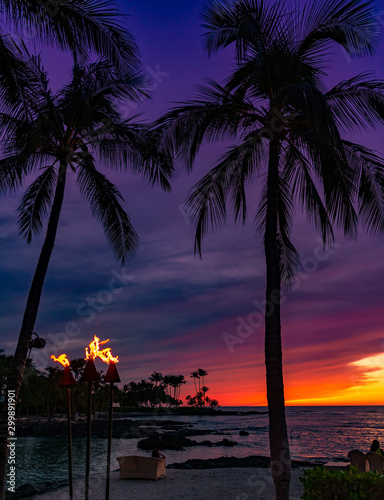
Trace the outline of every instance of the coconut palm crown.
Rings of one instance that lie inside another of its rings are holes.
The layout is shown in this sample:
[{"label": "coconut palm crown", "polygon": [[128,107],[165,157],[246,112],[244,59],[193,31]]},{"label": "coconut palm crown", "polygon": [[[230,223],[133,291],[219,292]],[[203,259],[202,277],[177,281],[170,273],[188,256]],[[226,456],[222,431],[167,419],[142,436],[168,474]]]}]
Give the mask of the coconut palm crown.
[{"label": "coconut palm crown", "polygon": [[63,190],[68,173],[73,172],[82,195],[90,203],[92,214],[98,218],[103,225],[108,240],[117,259],[124,265],[126,257],[134,251],[137,241],[137,236],[124,209],[122,196],[117,189],[96,167],[96,160],[100,159],[106,166],[119,169],[128,167],[147,178],[152,183],[159,182],[165,190],[170,190],[169,180],[171,176],[169,158],[162,156],[155,148],[155,135],[148,126],[134,122],[134,117],[127,120],[122,119],[119,107],[123,100],[140,101],[146,94],[144,90],[145,79],[141,74],[124,72],[124,79],[106,60],[100,60],[85,67],[74,66],[72,81],[55,94],[50,90],[47,76],[42,67],[40,59],[32,56],[26,68],[35,86],[27,101],[28,111],[24,116],[1,113],[0,118],[4,141],[3,147],[4,155],[0,160],[0,188],[4,190],[15,189],[21,185],[25,177],[39,168],[39,174],[26,191],[18,208],[20,228],[20,233],[29,243],[33,235],[41,232],[44,217],[48,216],[59,187]]},{"label": "coconut palm crown", "polygon": [[23,107],[25,97],[29,89],[29,82],[24,77],[20,60],[20,54],[28,40],[71,52],[75,62],[84,65],[96,57],[104,57],[117,69],[131,71],[140,67],[140,59],[138,47],[132,35],[126,30],[124,25],[121,21],[124,17],[115,3],[102,0],[80,0],[30,1],[0,0],[0,14],[5,26],[0,29],[0,98],[3,103],[18,107]]},{"label": "coconut palm crown", "polygon": [[281,338],[280,301],[282,283],[291,284],[299,262],[299,255],[291,239],[291,232],[295,210],[301,208],[320,231],[325,245],[334,241],[333,226],[341,227],[347,236],[356,237],[359,222],[374,234],[384,230],[384,160],[379,154],[346,139],[347,133],[376,127],[384,122],[384,83],[370,74],[359,74],[327,89],[325,68],[333,45],[343,47],[351,57],[373,54],[378,45],[379,30],[371,2],[332,0],[310,3],[252,0],[210,1],[203,9],[204,45],[209,55],[230,45],[235,47],[235,67],[222,86],[211,79],[199,87],[196,98],[174,108],[160,120],[160,126],[166,129],[165,136],[175,154],[191,169],[202,144],[221,140],[235,142],[218,160],[216,164],[192,189],[184,207],[196,223],[195,251],[201,254],[202,240],[207,231],[222,224],[226,218],[228,201],[232,206],[237,221],[245,222],[247,217],[247,194],[252,193],[251,183],[256,182],[261,193],[255,219],[263,235],[267,277],[266,302],[269,311],[265,316],[265,353],[271,463],[277,499],[289,499],[290,457],[285,412]]}]

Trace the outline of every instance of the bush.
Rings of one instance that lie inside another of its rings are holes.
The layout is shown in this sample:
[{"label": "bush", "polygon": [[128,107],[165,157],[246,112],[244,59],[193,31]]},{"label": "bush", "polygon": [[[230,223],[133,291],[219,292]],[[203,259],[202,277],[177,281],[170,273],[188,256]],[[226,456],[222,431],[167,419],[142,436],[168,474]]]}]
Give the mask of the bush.
[{"label": "bush", "polygon": [[322,467],[315,468],[306,470],[300,480],[304,486],[303,500],[384,500],[384,477],[375,472],[358,473],[356,468],[350,467],[349,473],[341,471],[330,471],[326,470]]}]

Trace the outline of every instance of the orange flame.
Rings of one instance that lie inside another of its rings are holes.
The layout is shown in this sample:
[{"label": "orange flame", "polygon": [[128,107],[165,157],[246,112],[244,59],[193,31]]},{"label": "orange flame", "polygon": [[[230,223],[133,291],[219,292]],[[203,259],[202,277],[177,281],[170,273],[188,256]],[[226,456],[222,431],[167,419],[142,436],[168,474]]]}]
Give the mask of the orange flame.
[{"label": "orange flame", "polygon": [[94,360],[96,357],[100,357],[103,361],[109,364],[111,362],[115,363],[119,362],[118,357],[113,357],[111,353],[111,349],[107,348],[100,350],[99,346],[108,342],[110,340],[103,341],[99,341],[100,339],[94,335],[94,339],[89,345],[89,352],[88,347],[84,350],[86,355],[85,360],[92,359]]},{"label": "orange flame", "polygon": [[68,366],[70,366],[70,363],[68,359],[67,358],[66,354],[62,354],[57,358],[53,355],[52,354],[51,359],[60,363],[65,367]]}]

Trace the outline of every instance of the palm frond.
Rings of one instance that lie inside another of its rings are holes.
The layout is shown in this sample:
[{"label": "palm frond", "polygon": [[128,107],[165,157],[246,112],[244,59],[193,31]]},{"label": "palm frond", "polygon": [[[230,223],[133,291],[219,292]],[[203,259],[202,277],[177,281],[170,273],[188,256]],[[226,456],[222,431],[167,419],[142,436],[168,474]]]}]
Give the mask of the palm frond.
[{"label": "palm frond", "polygon": [[300,54],[305,54],[310,57],[320,59],[326,55],[326,49],[330,41],[335,42],[342,46],[350,56],[372,55],[378,47],[380,35],[380,29],[375,14],[372,1],[350,0],[327,0],[320,2],[306,2],[302,19],[302,35],[298,50]]},{"label": "palm frond", "polygon": [[136,250],[138,242],[138,237],[132,225],[129,217],[122,205],[123,201],[123,197],[115,185],[108,180],[104,175],[97,171],[91,158],[87,157],[79,167],[77,179],[82,195],[87,199],[90,204],[92,215],[96,217],[102,224],[107,238],[110,244],[115,257],[124,265],[128,255],[132,255]]},{"label": "palm frond", "polygon": [[343,141],[344,147],[348,161],[356,170],[360,176],[360,180],[358,196],[359,210],[359,215],[363,226],[367,229],[374,235],[384,232],[384,160],[383,156],[363,146],[347,141]]},{"label": "palm frond", "polygon": [[235,214],[235,220],[245,222],[247,214],[247,208],[245,188],[251,181],[256,171],[261,168],[262,163],[265,158],[265,151],[263,139],[261,133],[253,133],[241,145],[233,147],[219,158],[219,163],[194,186],[185,203],[186,212],[196,224],[195,241],[195,252],[201,256],[202,241],[209,228],[215,228],[221,225],[226,219],[226,201],[230,194]]},{"label": "palm frond", "polygon": [[356,131],[370,127],[382,126],[384,117],[384,81],[371,78],[369,73],[363,73],[342,81],[326,93],[325,97],[333,113],[336,118],[340,129],[352,131]]},{"label": "palm frond", "polygon": [[219,158],[219,166],[224,170],[228,171],[226,186],[228,193],[230,193],[236,222],[241,219],[244,225],[247,215],[246,188],[254,179],[256,173],[260,173],[267,158],[268,149],[266,146],[266,142],[263,138],[263,128],[248,134],[240,145],[230,148],[228,152],[223,155]]},{"label": "palm frond", "polygon": [[181,106],[174,108],[157,122],[157,125],[166,129],[166,137],[170,144],[175,156],[182,159],[190,170],[203,142],[212,142],[232,139],[236,137],[242,122],[253,123],[258,122],[262,119],[256,112],[252,103],[243,98],[240,94],[232,93],[212,80],[208,80],[208,84],[197,87],[197,99],[192,100]]},{"label": "palm frond", "polygon": [[236,44],[237,61],[243,60],[250,45],[254,51],[260,54],[270,46],[274,35],[281,30],[281,24],[283,17],[284,4],[280,1],[269,5],[262,0],[227,0],[223,1],[213,0],[204,6],[202,12],[203,27],[207,30],[203,39],[205,48],[210,55],[220,48],[224,48],[232,43]]},{"label": "palm frond", "polygon": [[[111,62],[104,58],[100,58],[95,62],[85,66],[74,64],[72,80],[68,85],[64,86],[60,93],[61,97],[60,101],[64,103],[71,99],[74,103],[79,102],[87,103],[89,107],[96,107],[101,110],[108,103],[113,104],[128,100],[135,102],[139,102],[149,97],[148,93],[145,91],[145,87],[148,83],[148,77],[142,72],[131,69],[119,70],[115,69]],[[81,112],[81,105],[78,110]]]},{"label": "palm frond", "polygon": [[227,195],[226,188],[227,172],[223,169],[217,166],[205,175],[198,183],[194,185],[185,203],[185,208],[187,213],[196,224],[194,251],[201,256],[202,242],[204,236],[210,227],[215,228],[221,225],[226,219],[226,201]]},{"label": "palm frond", "polygon": [[11,114],[15,117],[29,116],[32,97],[36,95],[35,89],[37,82],[35,75],[30,65],[30,56],[26,47],[22,41],[17,42],[9,35],[4,35],[0,33],[0,65],[1,69],[0,76],[0,111]]},{"label": "palm frond", "polygon": [[58,0],[54,2],[37,2],[30,0],[21,2],[17,0],[3,0],[3,5],[8,16],[15,24],[32,31],[38,39],[53,46],[72,51],[83,63],[91,51],[106,57],[117,67],[127,67],[131,68],[139,66],[139,52],[134,38],[126,31],[125,27],[120,21],[123,15],[115,3],[105,0]]},{"label": "palm frond", "polygon": [[31,242],[33,234],[39,234],[42,228],[42,219],[48,215],[53,196],[54,186],[57,179],[57,174],[54,164],[45,168],[43,173],[31,184],[25,193],[17,210],[19,215],[19,231],[21,236],[27,240],[27,244]]},{"label": "palm frond", "polygon": [[150,182],[151,185],[159,184],[166,191],[170,191],[171,187],[170,182],[174,175],[175,170],[172,157],[165,147],[162,146],[163,138],[163,134],[161,128],[155,129],[147,125],[139,124],[134,122],[133,118],[120,123],[111,122],[106,126],[92,132],[89,138],[85,137],[88,141],[87,146],[99,154],[100,158],[106,166],[112,168],[125,169],[129,168],[136,173],[141,175]]},{"label": "palm frond", "polygon": [[[292,242],[290,236],[292,229],[294,213],[294,200],[292,194],[292,189],[289,182],[281,176],[279,176],[278,187],[278,226],[276,235],[280,259],[280,274],[282,283],[288,286],[294,282],[294,277],[300,264],[300,257],[298,252]],[[266,227],[266,218],[269,194],[267,175],[264,175],[265,180],[263,189],[261,194],[260,201],[255,220],[259,230],[265,235]]]},{"label": "palm frond", "polygon": [[334,144],[332,140],[315,130],[311,130],[306,134],[300,137],[301,145],[308,155],[315,171],[322,183],[324,191],[325,206],[331,221],[335,221],[338,226],[343,228],[344,234],[349,237],[355,237],[357,233],[358,218],[354,206],[354,202],[356,199],[356,184],[357,178],[355,169],[350,166],[345,155],[342,145]]},{"label": "palm frond", "polygon": [[49,156],[31,152],[26,149],[17,154],[6,156],[0,159],[0,192],[13,191],[21,186],[26,176],[30,174],[36,167],[51,159]]},{"label": "palm frond", "polygon": [[278,95],[284,102],[289,103],[289,106],[293,113],[299,116],[301,121],[308,121],[311,128],[316,130],[318,134],[320,134],[327,138],[335,144],[341,145],[341,140],[335,117],[329,104],[321,89],[307,81],[303,81],[298,83],[294,83],[288,87],[279,90]]},{"label": "palm frond", "polygon": [[320,194],[317,189],[310,162],[302,152],[298,146],[288,140],[288,143],[285,149],[283,158],[284,164],[283,175],[291,182],[293,196],[297,197],[310,222],[315,224],[316,229],[321,231],[323,243],[330,245],[334,242],[334,235],[332,225]]}]

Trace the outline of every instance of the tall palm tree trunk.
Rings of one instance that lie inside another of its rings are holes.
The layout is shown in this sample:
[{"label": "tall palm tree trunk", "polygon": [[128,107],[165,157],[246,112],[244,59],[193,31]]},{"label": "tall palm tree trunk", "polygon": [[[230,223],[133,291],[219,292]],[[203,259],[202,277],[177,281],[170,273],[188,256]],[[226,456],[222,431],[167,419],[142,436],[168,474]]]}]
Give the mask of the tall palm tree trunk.
[{"label": "tall palm tree trunk", "polygon": [[267,279],[265,322],[265,352],[267,395],[269,414],[269,429],[271,464],[271,469],[276,491],[276,500],[288,500],[291,469],[289,446],[285,414],[284,391],[282,365],[281,331],[280,312],[280,286],[281,282],[280,269],[280,252],[277,239],[278,229],[279,189],[279,140],[275,137],[270,143],[268,177],[268,193],[265,236],[265,248]]},{"label": "tall palm tree trunk", "polygon": [[[28,297],[18,341],[10,374],[8,378],[7,387],[7,391],[14,391],[16,401],[17,401],[25,370],[31,336],[34,328],[38,310],[43,286],[50,259],[54,245],[64,195],[67,165],[63,162],[60,166],[59,170],[57,183],[46,235],[37,265]],[[5,499],[7,462],[8,450],[7,405],[4,406],[1,412],[0,447],[0,483],[1,499]]]}]

